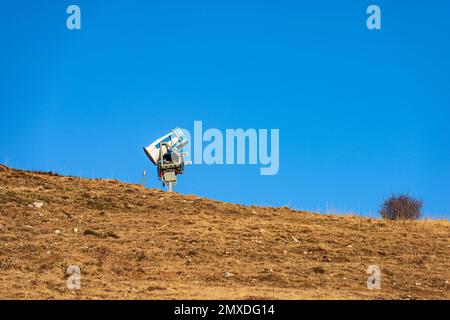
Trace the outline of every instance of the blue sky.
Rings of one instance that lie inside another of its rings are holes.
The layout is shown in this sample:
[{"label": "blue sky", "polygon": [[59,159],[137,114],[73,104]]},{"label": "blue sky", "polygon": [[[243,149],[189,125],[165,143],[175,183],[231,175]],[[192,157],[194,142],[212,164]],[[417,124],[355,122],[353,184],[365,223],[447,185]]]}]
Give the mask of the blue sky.
[{"label": "blue sky", "polygon": [[[147,187],[161,187],[141,148],[176,126],[192,129],[194,120],[202,120],[204,128],[280,128],[280,172],[273,176],[259,176],[259,166],[192,166],[179,178],[178,191],[236,203],[266,205],[288,205],[294,208],[375,215],[383,199],[392,193],[406,192],[423,199],[425,215],[435,217],[450,217],[450,25],[448,1],[296,1],[85,1],[17,1],[2,1],[0,8],[0,161],[19,168],[56,171],[62,174],[112,178],[139,183],[143,169],[149,170]],[[366,7],[371,4],[380,5],[382,14],[382,30],[371,31],[366,28]],[[81,7],[82,30],[66,29],[66,9],[72,3]]]}]

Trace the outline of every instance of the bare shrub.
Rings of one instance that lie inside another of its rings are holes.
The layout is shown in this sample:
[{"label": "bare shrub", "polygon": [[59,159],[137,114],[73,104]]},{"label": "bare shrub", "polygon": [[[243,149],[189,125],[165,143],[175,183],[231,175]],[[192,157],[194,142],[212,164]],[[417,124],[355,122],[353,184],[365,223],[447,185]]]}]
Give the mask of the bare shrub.
[{"label": "bare shrub", "polygon": [[412,197],[408,195],[401,194],[399,195],[393,195],[384,201],[382,205],[380,210],[380,214],[383,219],[394,220],[414,220],[418,219],[421,215],[421,210],[423,205],[423,201]]}]

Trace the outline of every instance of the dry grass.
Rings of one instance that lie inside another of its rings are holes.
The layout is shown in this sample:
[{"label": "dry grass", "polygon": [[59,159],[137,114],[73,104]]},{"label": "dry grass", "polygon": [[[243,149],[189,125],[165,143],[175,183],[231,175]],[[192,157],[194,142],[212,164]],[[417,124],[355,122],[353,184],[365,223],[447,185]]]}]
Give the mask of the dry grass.
[{"label": "dry grass", "polygon": [[[171,194],[113,180],[93,180],[13,170],[0,166],[0,298],[63,299],[242,299],[446,299],[450,299],[450,221],[386,221],[365,217],[322,215],[282,208],[243,206],[206,199],[190,195]],[[81,290],[67,290],[65,271],[69,265],[78,265],[82,271]],[[381,290],[366,289],[367,267],[374,264],[379,265],[382,271]],[[41,209],[29,205],[36,201],[45,202]]]}]

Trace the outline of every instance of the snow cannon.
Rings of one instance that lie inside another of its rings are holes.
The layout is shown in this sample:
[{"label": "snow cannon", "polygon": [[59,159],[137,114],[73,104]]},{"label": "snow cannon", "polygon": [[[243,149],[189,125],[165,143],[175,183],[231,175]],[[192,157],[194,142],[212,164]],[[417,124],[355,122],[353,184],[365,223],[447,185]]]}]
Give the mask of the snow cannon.
[{"label": "snow cannon", "polygon": [[183,174],[185,165],[191,164],[190,160],[185,162],[184,158],[189,154],[185,152],[180,151],[188,142],[187,137],[181,129],[177,127],[165,135],[156,140],[148,146],[143,148],[145,153],[149,159],[157,168],[157,175],[163,186],[167,186],[169,192],[173,192],[173,187],[177,181],[177,175]]}]

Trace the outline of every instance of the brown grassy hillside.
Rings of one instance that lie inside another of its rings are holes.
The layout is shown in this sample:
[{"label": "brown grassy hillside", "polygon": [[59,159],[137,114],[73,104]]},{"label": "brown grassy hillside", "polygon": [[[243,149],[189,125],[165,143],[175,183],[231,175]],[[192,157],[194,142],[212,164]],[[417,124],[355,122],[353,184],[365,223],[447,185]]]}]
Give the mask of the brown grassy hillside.
[{"label": "brown grassy hillside", "polygon": [[[172,194],[114,180],[94,180],[19,171],[0,166],[0,298],[65,299],[79,298],[86,299],[223,299],[241,298],[276,299],[374,299],[450,299],[450,223],[446,221],[415,221],[391,222],[368,218],[317,214],[283,208],[244,206],[210,200],[190,195]],[[78,265],[81,269],[81,290],[69,290],[66,285],[65,271],[68,265]],[[366,268],[373,263],[380,266],[382,273],[381,290],[368,290]]]}]

